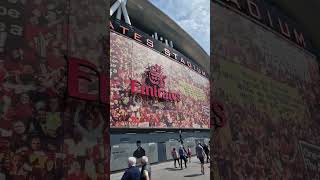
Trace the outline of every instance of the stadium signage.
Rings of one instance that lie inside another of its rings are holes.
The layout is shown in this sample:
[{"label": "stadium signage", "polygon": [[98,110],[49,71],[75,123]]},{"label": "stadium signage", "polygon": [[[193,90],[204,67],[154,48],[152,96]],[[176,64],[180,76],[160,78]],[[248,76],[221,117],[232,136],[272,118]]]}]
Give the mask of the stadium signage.
[{"label": "stadium signage", "polygon": [[179,52],[172,48],[166,45],[160,41],[153,39],[152,37],[145,33],[130,25],[118,20],[114,19],[115,20],[110,20],[110,22],[109,26],[111,30],[126,36],[155,50],[163,54],[164,55],[169,57],[195,71],[203,76],[208,77],[208,74],[198,65],[193,62],[188,58]]},{"label": "stadium signage", "polygon": [[227,6],[234,10],[239,11],[247,15],[275,31],[280,34],[287,39],[296,44],[300,47],[312,52],[311,43],[306,39],[304,34],[300,31],[295,22],[294,22],[282,13],[277,9],[266,2],[262,0],[213,0],[222,3]]},{"label": "stadium signage", "polygon": [[166,77],[163,73],[162,71],[162,67],[159,65],[155,64],[148,67],[147,67],[145,72],[143,76],[144,76],[145,81],[142,83],[136,80],[131,80],[131,93],[133,94],[137,93],[138,94],[146,95],[151,97],[155,97],[163,100],[172,101],[177,101],[177,102],[181,100],[179,94],[168,91],[165,90],[165,81]]},{"label": "stadium signage", "polygon": [[[109,103],[109,101],[106,93],[109,87],[108,86],[108,78],[107,74],[99,72],[97,66],[90,62],[86,60],[72,57],[68,58],[67,57],[68,63],[68,73],[67,84],[68,94],[70,97],[77,98],[82,100],[98,102],[105,104]],[[80,85],[79,80],[84,80],[89,82],[93,82],[96,79],[99,84],[98,94],[94,94],[87,92],[81,92],[80,89]]]},{"label": "stadium signage", "polygon": [[[108,103],[108,98],[106,93],[108,89],[108,76],[104,73],[99,72],[97,66],[86,60],[72,57],[68,58],[68,79],[67,77],[68,94],[70,97],[77,98],[82,100],[100,102],[104,104]],[[165,89],[165,81],[166,77],[163,72],[163,68],[159,65],[155,64],[147,67],[143,75],[144,82],[140,82],[136,80],[131,80],[130,90],[132,94],[139,94],[157,98],[161,99],[159,100],[174,101],[179,102],[181,99],[179,94]],[[80,84],[80,80],[91,82],[97,81],[99,85],[98,93],[93,94],[89,92],[81,92]]]}]

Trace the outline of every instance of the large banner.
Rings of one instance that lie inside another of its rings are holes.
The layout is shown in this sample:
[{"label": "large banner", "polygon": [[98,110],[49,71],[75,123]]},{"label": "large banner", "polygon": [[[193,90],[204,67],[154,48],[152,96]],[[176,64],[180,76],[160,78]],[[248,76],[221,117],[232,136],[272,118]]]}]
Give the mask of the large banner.
[{"label": "large banner", "polygon": [[[105,106],[98,103],[87,103],[68,96],[67,74],[69,59],[72,57],[89,60],[99,68],[103,68],[106,54],[102,46],[102,38],[107,32],[105,26],[107,5],[105,1],[97,0],[92,1],[76,0],[67,1],[59,0],[49,0],[45,1],[39,0],[0,0],[0,7],[0,151],[0,179],[38,180],[75,179],[109,179],[109,148],[108,124]],[[80,89],[87,89],[86,84],[80,83]]]},{"label": "large banner", "polygon": [[309,173],[304,166],[303,157],[299,149],[299,139],[305,139],[316,145],[320,144],[319,137],[319,106],[316,100],[319,96],[319,75],[318,64],[315,57],[311,53],[300,48],[275,32],[271,32],[238,13],[218,4],[214,4],[212,9],[214,26],[211,33],[215,33],[212,45],[213,52],[211,55],[213,63],[213,73],[214,81],[213,86],[214,98],[223,104],[227,122],[225,126],[214,133],[214,143],[212,154],[214,158],[214,179],[307,179]]},{"label": "large banner", "polygon": [[145,128],[209,128],[209,120],[210,116],[209,109],[209,80],[203,76],[183,65],[143,45],[126,37],[113,32],[111,35],[111,71],[111,127],[123,127],[134,128],[138,127]]}]

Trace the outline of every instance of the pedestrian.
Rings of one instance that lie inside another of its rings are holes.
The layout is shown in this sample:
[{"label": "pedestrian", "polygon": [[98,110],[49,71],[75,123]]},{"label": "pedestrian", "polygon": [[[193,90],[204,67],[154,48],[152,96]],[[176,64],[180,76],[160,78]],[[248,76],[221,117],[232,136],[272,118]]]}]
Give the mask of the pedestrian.
[{"label": "pedestrian", "polygon": [[139,139],[136,143],[137,147],[138,148],[134,151],[133,156],[134,157],[136,158],[138,166],[139,165],[140,165],[141,160],[142,156],[145,156],[145,151],[142,147],[141,145],[141,141]]},{"label": "pedestrian", "polygon": [[203,148],[207,158],[207,163],[209,163],[210,157],[210,153],[209,146],[204,143],[203,144]]},{"label": "pedestrian", "polygon": [[148,158],[147,156],[143,156],[141,162],[142,166],[141,171],[141,176],[140,180],[151,180],[151,167],[149,163],[148,162]]},{"label": "pedestrian", "polygon": [[140,172],[138,167],[136,167],[136,158],[134,157],[129,157],[128,160],[128,167],[121,179],[122,180],[140,180],[141,177]]},{"label": "pedestrian", "polygon": [[205,153],[203,147],[202,148],[201,143],[197,143],[199,144],[196,146],[196,153],[197,157],[200,161],[201,165],[201,172],[204,176],[204,163]]},{"label": "pedestrian", "polygon": [[172,157],[174,161],[174,167],[177,168],[176,163],[177,161],[179,166],[180,166],[178,151],[177,153],[176,148],[173,148],[173,150],[171,152]]},{"label": "pedestrian", "polygon": [[185,164],[185,168],[187,168],[187,160],[185,150],[182,144],[179,149],[180,162],[180,166],[182,170],[183,169],[182,160],[183,160]]},{"label": "pedestrian", "polygon": [[191,159],[192,153],[190,146],[188,146],[187,153],[188,158],[189,162],[190,163],[191,163]]}]

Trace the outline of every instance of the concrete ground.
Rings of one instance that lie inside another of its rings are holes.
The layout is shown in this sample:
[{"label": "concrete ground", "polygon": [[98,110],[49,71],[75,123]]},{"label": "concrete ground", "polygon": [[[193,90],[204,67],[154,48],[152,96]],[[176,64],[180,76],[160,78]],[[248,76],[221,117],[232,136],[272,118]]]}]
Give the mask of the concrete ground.
[{"label": "concrete ground", "polygon": [[[158,164],[152,165],[151,164],[152,172],[152,180],[209,180],[210,178],[210,169],[209,163],[204,164],[205,170],[205,175],[202,175],[200,171],[200,163],[198,159],[194,157],[193,157],[190,163],[187,164],[187,168],[182,170],[179,168],[174,168],[173,162],[166,162]],[[124,171],[116,173],[112,174],[111,175],[111,180],[121,180]]]}]

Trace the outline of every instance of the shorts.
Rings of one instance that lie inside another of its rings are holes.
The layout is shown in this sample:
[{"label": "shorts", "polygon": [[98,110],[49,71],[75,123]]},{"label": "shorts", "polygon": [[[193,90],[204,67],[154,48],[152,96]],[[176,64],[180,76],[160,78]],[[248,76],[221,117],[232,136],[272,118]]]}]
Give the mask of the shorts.
[{"label": "shorts", "polygon": [[204,165],[204,157],[199,157],[199,159],[202,165],[203,163]]}]

